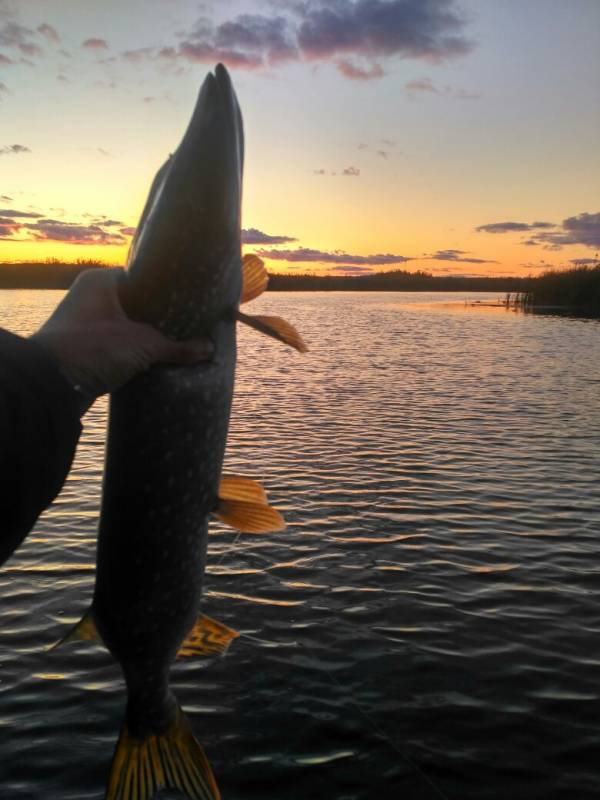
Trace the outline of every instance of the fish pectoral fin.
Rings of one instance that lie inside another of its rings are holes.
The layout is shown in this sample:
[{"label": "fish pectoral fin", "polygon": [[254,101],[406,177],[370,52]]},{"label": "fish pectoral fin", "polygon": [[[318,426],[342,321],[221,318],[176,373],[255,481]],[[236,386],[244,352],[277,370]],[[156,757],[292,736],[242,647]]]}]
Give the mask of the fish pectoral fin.
[{"label": "fish pectoral fin", "polygon": [[182,644],[176,657],[224,655],[233,639],[237,638],[240,634],[224,624],[205,615],[201,615]]},{"label": "fish pectoral fin", "polygon": [[237,314],[237,320],[264,334],[276,339],[292,347],[303,354],[308,351],[308,347],[294,326],[280,317],[275,316],[255,315],[257,316],[248,315],[238,311]]},{"label": "fish pectoral fin", "polygon": [[243,304],[249,302],[262,294],[266,289],[269,279],[263,261],[257,256],[253,254],[245,254],[242,260],[242,278],[243,276],[242,290],[240,302]]},{"label": "fish pectoral fin", "polygon": [[282,516],[277,510],[266,504],[239,500],[220,499],[218,506],[214,513],[222,522],[241,532],[248,533],[262,533],[279,531],[285,528],[285,522]]},{"label": "fish pectoral fin", "polygon": [[267,505],[267,496],[266,492],[260,483],[251,479],[241,476],[224,474],[221,478],[218,494],[220,500],[238,500],[252,502]]},{"label": "fish pectoral fin", "polygon": [[68,633],[48,648],[48,652],[53,651],[62,645],[74,641],[90,641],[104,644],[97,629],[91,608],[74,627],[70,629]]},{"label": "fish pectoral fin", "polygon": [[160,789],[168,787],[179,789],[185,797],[191,800],[220,800],[220,794],[211,767],[202,748],[193,735],[190,723],[179,708],[175,722],[163,735],[150,735],[143,739],[134,738],[129,732],[127,724],[123,725],[113,759],[105,800],[151,800]]}]

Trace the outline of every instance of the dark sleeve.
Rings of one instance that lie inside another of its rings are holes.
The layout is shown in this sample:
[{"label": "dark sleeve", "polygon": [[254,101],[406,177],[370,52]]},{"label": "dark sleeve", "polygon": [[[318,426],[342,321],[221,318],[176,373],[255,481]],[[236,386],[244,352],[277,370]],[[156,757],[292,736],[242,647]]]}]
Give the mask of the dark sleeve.
[{"label": "dark sleeve", "polygon": [[80,415],[83,409],[80,397],[59,370],[57,363],[37,343],[0,330],[0,565],[4,562],[20,544],[34,525],[39,515],[58,494],[69,471],[81,430]]}]

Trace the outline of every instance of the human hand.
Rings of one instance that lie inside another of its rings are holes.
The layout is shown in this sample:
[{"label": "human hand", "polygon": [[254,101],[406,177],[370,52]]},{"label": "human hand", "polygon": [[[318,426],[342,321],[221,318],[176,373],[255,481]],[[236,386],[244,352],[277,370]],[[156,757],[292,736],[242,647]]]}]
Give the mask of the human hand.
[{"label": "human hand", "polygon": [[118,288],[125,275],[122,269],[97,268],[87,271],[78,276],[65,297],[39,331],[31,337],[57,360],[62,372],[73,385],[92,401],[99,395],[113,391],[123,385],[137,374],[146,370],[154,363],[190,364],[209,359],[212,353],[212,343],[207,339],[195,339],[179,343],[169,339],[151,325],[130,320],[125,313],[119,299]]}]

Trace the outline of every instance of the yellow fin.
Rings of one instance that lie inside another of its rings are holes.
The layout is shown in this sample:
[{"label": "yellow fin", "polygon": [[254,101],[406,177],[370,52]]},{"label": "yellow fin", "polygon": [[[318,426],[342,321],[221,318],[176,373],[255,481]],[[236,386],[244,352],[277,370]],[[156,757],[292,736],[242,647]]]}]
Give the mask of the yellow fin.
[{"label": "yellow fin", "polygon": [[263,261],[257,256],[253,254],[246,254],[243,258],[242,262],[243,279],[242,292],[240,301],[242,304],[250,301],[261,295],[266,289],[269,279]]},{"label": "yellow fin", "polygon": [[256,503],[244,501],[220,499],[219,504],[214,513],[221,521],[239,531],[247,533],[262,533],[278,531],[285,528],[285,522],[281,514],[271,507],[263,503]]},{"label": "yellow fin", "polygon": [[112,763],[105,800],[151,800],[161,788],[171,787],[179,789],[185,797],[191,800],[220,800],[220,794],[210,765],[202,748],[193,735],[189,722],[182,711],[178,709],[177,720],[163,735],[152,735],[142,740],[132,737],[125,722],[123,725]]},{"label": "yellow fin", "polygon": [[48,648],[48,652],[52,651],[64,644],[74,641],[90,641],[103,643],[94,621],[91,608],[74,627],[62,638]]},{"label": "yellow fin", "polygon": [[257,482],[251,479],[234,475],[222,475],[218,493],[219,498],[225,500],[238,500],[252,502],[267,505],[267,496],[263,487]]},{"label": "yellow fin", "polygon": [[237,638],[241,634],[227,626],[205,615],[200,615],[197,621],[177,652],[177,657],[224,655],[233,639]]},{"label": "yellow fin", "polygon": [[242,312],[238,311],[237,315],[237,319],[247,325],[292,347],[302,353],[308,352],[308,347],[294,326],[279,317],[259,315],[255,316],[247,315]]}]

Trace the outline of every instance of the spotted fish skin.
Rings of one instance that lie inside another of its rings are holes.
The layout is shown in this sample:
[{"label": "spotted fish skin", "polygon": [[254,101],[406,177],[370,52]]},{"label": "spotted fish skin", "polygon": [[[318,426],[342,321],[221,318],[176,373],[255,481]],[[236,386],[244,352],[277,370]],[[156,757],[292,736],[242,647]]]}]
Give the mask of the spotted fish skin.
[{"label": "spotted fish skin", "polygon": [[216,350],[212,361],[189,367],[158,366],[133,380],[111,396],[106,461],[98,544],[96,585],[91,614],[102,639],[123,669],[128,691],[126,721],[129,735],[140,739],[161,734],[174,724],[179,709],[169,686],[169,670],[179,648],[199,614],[207,541],[207,517],[215,508],[229,422],[236,356],[236,316],[241,291],[240,214],[243,156],[243,131],[240,111],[227,71],[220,65],[206,78],[188,129],[180,145],[156,176],[131,251],[121,299],[130,317],[153,324],[175,340],[209,335]]}]

